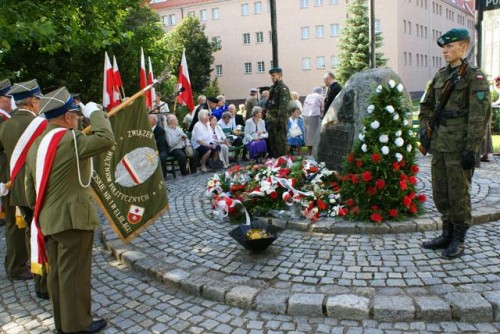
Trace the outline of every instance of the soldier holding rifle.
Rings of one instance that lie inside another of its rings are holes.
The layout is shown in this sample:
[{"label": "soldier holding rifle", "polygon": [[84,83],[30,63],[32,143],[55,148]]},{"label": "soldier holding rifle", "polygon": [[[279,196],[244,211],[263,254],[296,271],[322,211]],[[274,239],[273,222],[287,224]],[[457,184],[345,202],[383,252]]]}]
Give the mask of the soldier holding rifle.
[{"label": "soldier holding rifle", "polygon": [[442,217],[442,236],[423,242],[422,247],[428,249],[443,249],[442,257],[448,259],[460,257],[464,251],[464,243],[467,231],[471,224],[470,184],[475,163],[475,158],[485,132],[486,123],[490,114],[490,94],[487,80],[481,70],[470,65],[464,58],[470,43],[469,32],[465,29],[452,29],[437,39],[437,44],[443,48],[443,55],[448,65],[438,71],[420,104],[420,139],[423,155],[432,148],[432,186],[434,202]]}]

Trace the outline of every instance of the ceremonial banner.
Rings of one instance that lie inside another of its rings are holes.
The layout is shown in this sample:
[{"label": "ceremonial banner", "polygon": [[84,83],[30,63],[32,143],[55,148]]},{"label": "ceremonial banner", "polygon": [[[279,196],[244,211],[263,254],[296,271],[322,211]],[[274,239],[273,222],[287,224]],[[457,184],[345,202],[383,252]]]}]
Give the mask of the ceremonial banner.
[{"label": "ceremonial banner", "polygon": [[148,112],[145,103],[143,95],[113,117],[110,118],[116,143],[110,150],[94,158],[94,170],[92,185],[96,199],[104,212],[112,227],[123,242],[127,243],[134,239],[141,231],[161,216],[168,208],[168,200],[155,140],[147,116]]}]

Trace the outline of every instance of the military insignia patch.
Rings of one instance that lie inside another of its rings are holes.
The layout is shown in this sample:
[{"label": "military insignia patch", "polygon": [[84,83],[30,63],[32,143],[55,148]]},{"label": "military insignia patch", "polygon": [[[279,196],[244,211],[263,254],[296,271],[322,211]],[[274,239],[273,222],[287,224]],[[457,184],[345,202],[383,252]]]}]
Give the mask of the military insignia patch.
[{"label": "military insignia patch", "polygon": [[484,80],[484,76],[480,74],[476,76],[476,79],[479,80]]},{"label": "military insignia patch", "polygon": [[476,95],[479,101],[483,101],[485,97],[485,92],[483,91],[478,91],[477,90]]}]

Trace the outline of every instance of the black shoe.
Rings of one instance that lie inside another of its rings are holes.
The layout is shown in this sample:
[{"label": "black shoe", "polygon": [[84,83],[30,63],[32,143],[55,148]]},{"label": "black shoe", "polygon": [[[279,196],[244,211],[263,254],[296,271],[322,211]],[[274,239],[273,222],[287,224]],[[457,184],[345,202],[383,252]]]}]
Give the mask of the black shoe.
[{"label": "black shoe", "polygon": [[28,269],[27,269],[22,273],[20,274],[15,276],[9,277],[9,279],[14,280],[29,280],[33,278],[33,276],[30,270]]},{"label": "black shoe", "polygon": [[461,227],[456,227],[453,233],[453,237],[451,242],[447,248],[441,254],[442,258],[447,259],[454,259],[462,256],[464,252],[465,246],[464,244],[466,233],[469,228],[460,226]]},{"label": "black shoe", "polygon": [[45,293],[37,291],[36,294],[37,297],[44,300],[49,300],[49,294],[47,293]]},{"label": "black shoe", "polygon": [[107,326],[107,321],[104,319],[100,319],[98,320],[94,320],[87,328],[82,331],[78,332],[79,333],[97,333],[99,332]]},{"label": "black shoe", "polygon": [[442,229],[443,230],[442,235],[430,240],[424,241],[422,244],[422,248],[427,249],[437,250],[438,249],[445,249],[449,246],[452,241],[452,237],[454,228],[453,224],[449,222],[443,222]]}]

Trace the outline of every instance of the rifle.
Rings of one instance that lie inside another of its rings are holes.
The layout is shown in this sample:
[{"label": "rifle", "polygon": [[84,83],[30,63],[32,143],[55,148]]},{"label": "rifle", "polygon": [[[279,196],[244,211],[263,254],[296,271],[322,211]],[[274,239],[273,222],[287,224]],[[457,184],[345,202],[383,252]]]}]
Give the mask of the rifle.
[{"label": "rifle", "polygon": [[468,69],[469,65],[466,61],[462,60],[462,63],[459,68],[457,72],[446,82],[443,93],[441,99],[439,103],[435,109],[432,116],[427,125],[425,135],[427,139],[427,143],[421,143],[418,148],[421,153],[425,156],[428,152],[430,148],[431,139],[434,128],[439,127],[439,117],[450,97],[456,85]]}]

